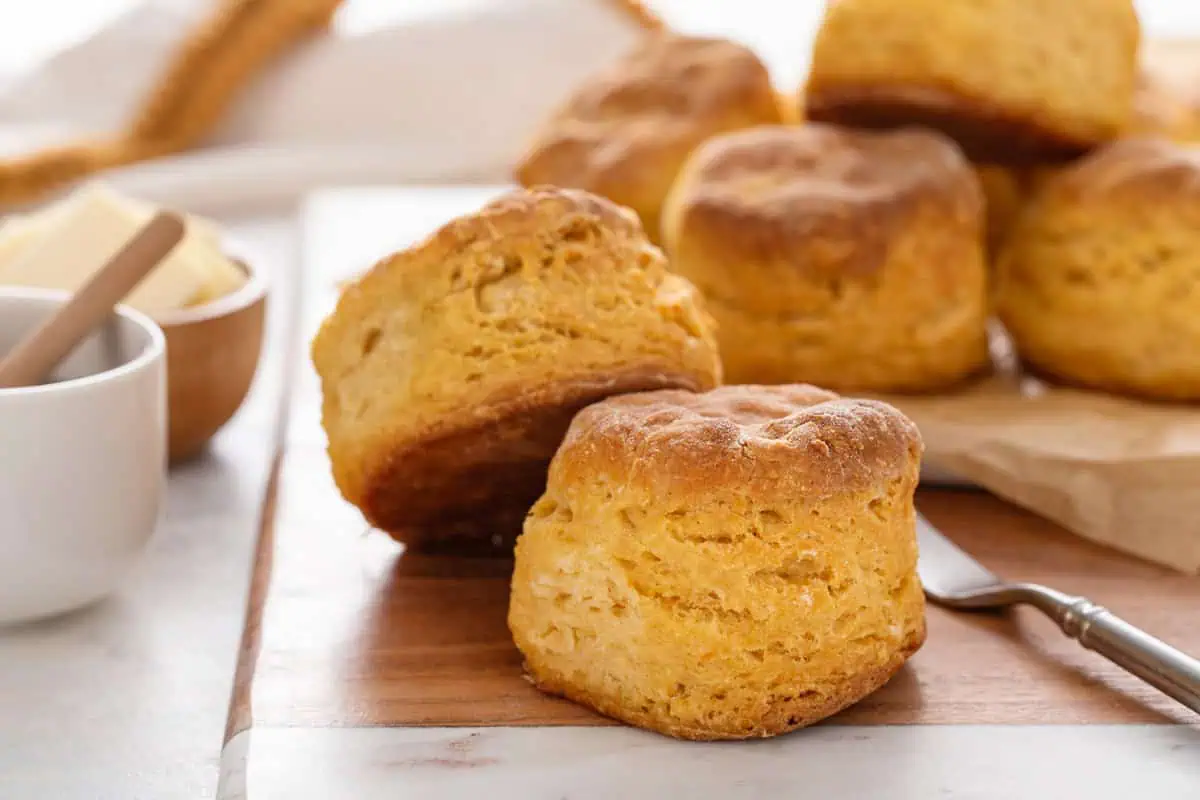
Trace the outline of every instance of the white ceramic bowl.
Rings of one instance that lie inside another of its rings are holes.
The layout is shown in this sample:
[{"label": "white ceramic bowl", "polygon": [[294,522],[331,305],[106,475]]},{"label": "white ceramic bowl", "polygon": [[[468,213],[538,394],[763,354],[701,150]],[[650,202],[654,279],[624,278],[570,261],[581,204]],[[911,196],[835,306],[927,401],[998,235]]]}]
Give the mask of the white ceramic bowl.
[{"label": "white ceramic bowl", "polygon": [[[137,562],[156,526],[165,486],[166,445],[165,340],[161,330],[145,315],[123,308],[64,362],[53,381],[42,386],[0,390],[0,624],[65,612],[96,601],[114,590]],[[8,350],[67,298],[64,293],[0,287],[0,354]]]}]

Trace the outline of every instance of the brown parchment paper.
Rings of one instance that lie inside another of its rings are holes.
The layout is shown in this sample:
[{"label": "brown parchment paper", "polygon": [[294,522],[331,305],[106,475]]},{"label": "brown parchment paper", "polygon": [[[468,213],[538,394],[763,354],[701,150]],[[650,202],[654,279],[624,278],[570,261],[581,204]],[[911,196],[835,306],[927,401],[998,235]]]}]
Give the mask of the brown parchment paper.
[{"label": "brown parchment paper", "polygon": [[1190,574],[1200,574],[1200,406],[1156,404],[1052,385],[1022,373],[1001,333],[994,336],[995,374],[949,395],[883,398],[915,420],[925,441],[927,466],[983,488],[1054,521],[1083,537]]}]

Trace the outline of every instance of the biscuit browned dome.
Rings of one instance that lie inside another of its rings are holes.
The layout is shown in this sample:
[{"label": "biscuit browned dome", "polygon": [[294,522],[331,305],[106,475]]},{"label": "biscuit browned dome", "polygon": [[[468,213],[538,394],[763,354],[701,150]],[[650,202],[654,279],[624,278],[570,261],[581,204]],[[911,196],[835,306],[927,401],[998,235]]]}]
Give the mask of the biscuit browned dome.
[{"label": "biscuit browned dome", "polygon": [[920,646],[925,636],[923,595],[917,576],[913,499],[922,447],[914,424],[883,403],[847,399],[809,386],[727,386],[701,395],[673,390],[629,395],[592,405],[577,416],[552,464],[546,492],[531,511],[517,545],[508,625],[536,686],[637,726],[688,739],[735,739],[779,734],[823,719],[881,687]]},{"label": "biscuit browned dome", "polygon": [[868,126],[919,124],[937,128],[957,139],[973,159],[997,163],[1017,163],[1074,157],[1124,132],[1130,119],[1140,35],[1139,23],[1131,0],[974,0],[965,3],[942,0],[843,0],[828,4],[815,44],[805,101],[809,119]]},{"label": "biscuit browned dome", "polygon": [[1133,139],[1117,141],[1073,166],[1045,179],[1008,239],[997,269],[996,306],[1024,361],[1044,373],[1080,385],[1153,398],[1188,400],[1200,399],[1200,151],[1160,139]]},{"label": "biscuit browned dome", "polygon": [[973,170],[953,142],[935,133],[915,129],[881,133],[811,123],[800,126],[769,126],[723,135],[700,147],[686,165],[664,208],[664,240],[674,268],[701,289],[715,318],[727,380],[732,383],[813,383],[841,391],[926,391],[948,386],[983,368],[987,362],[985,326],[987,277],[983,251],[984,202]]},{"label": "biscuit browned dome", "polygon": [[616,393],[671,387],[703,390],[720,383],[720,367],[709,318],[691,284],[667,271],[663,254],[646,239],[634,214],[582,191],[540,188],[516,191],[446,225],[425,241],[380,262],[363,278],[347,288],[313,343],[312,354],[324,394],[322,418],[337,486],[372,524],[410,543],[496,535],[513,538],[522,516],[544,488],[545,470],[574,413],[591,402]]},{"label": "biscuit browned dome", "polygon": [[781,122],[781,111],[765,67],[750,50],[731,41],[670,35],[653,36],[618,63],[584,84],[540,131],[532,148],[515,170],[522,185],[545,184],[583,188],[630,207],[640,215],[650,238],[658,240],[660,206],[676,173],[691,150],[713,134],[763,123]]}]

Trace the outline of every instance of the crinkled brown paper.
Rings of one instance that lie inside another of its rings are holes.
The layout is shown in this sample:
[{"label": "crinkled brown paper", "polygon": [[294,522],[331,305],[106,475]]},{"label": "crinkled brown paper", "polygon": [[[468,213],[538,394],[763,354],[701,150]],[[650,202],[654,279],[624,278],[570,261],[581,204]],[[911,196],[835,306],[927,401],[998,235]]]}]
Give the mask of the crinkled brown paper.
[{"label": "crinkled brown paper", "polygon": [[1200,574],[1200,406],[1157,404],[1054,386],[1020,373],[1003,339],[996,338],[996,374],[953,395],[884,398],[916,421],[926,444],[926,466],[931,473],[948,474],[981,487],[1052,520],[1088,539],[1190,574]]}]

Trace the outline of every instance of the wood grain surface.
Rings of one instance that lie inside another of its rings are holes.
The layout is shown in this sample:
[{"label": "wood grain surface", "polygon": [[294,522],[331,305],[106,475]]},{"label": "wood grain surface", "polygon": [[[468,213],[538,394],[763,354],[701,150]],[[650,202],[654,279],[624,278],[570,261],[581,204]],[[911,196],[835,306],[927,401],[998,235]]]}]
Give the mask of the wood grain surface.
[{"label": "wood grain surface", "polygon": [[[520,660],[505,625],[510,562],[504,559],[406,554],[386,536],[368,530],[357,512],[340,498],[331,480],[319,423],[317,382],[300,347],[290,417],[272,499],[268,505],[227,737],[252,726],[597,725],[614,724],[570,703],[540,694],[523,679]],[[927,644],[884,689],[831,720],[831,724],[959,724],[1154,723],[1187,720],[1185,711],[1099,657],[1080,648],[1034,612],[971,615],[930,608]],[[1027,512],[976,491],[922,491],[917,503],[948,535],[994,570],[1088,596],[1187,651],[1200,652],[1200,629],[1194,622],[1200,602],[1200,582],[1092,545]],[[308,312],[304,342],[332,301],[332,286]]]}]

